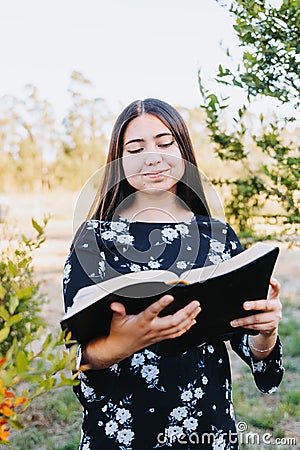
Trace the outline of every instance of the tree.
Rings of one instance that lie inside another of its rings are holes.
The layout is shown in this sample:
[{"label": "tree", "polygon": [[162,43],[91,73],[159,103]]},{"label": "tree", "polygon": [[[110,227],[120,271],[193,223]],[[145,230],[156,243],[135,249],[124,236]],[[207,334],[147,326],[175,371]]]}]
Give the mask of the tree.
[{"label": "tree", "polygon": [[296,111],[285,117],[275,115],[269,119],[260,114],[255,127],[249,125],[249,111],[252,101],[258,98],[276,97],[278,105],[287,104],[297,108],[299,100],[299,82],[297,76],[298,69],[297,54],[300,50],[297,40],[299,24],[299,1],[285,0],[278,9],[269,5],[264,1],[250,1],[236,0],[230,4],[229,10],[235,17],[234,28],[238,35],[243,52],[243,63],[238,65],[236,70],[220,67],[216,79],[218,83],[232,86],[247,92],[247,104],[240,107],[234,116],[234,130],[229,132],[223,120],[223,113],[227,107],[229,99],[221,99],[215,94],[208,91],[204,86],[199,71],[199,82],[202,99],[202,107],[206,112],[206,122],[218,157],[223,161],[230,161],[231,165],[239,168],[239,174],[234,178],[218,178],[215,183],[224,186],[231,186],[231,198],[226,203],[226,214],[239,230],[245,243],[263,237],[258,235],[258,218],[264,219],[264,223],[271,223],[281,229],[282,233],[294,234],[299,228],[300,219],[299,208],[300,178],[299,135],[296,129],[287,133],[287,127],[294,123]]},{"label": "tree", "polygon": [[51,105],[46,101],[40,98],[36,87],[32,85],[25,86],[24,93],[21,99],[8,95],[0,98],[0,158],[1,190],[9,192],[13,188],[20,188],[23,190],[35,190],[39,191],[43,188],[49,188],[50,181],[49,176],[49,170],[51,163],[55,158],[59,147],[59,141],[56,129],[55,117]]},{"label": "tree", "polygon": [[240,41],[240,45],[243,49],[243,62],[237,72],[219,67],[217,78],[219,82],[237,86],[246,90],[250,98],[259,95],[274,97],[283,103],[291,103],[296,109],[300,104],[299,93],[300,89],[299,68],[300,42],[299,38],[300,28],[300,0],[283,0],[278,8],[274,7],[267,0],[236,0],[229,5],[229,10],[235,18],[234,28]]},{"label": "tree", "polygon": [[79,72],[73,71],[71,75],[71,82],[69,90],[72,103],[67,116],[63,122],[65,130],[62,151],[59,155],[56,164],[56,176],[59,182],[64,183],[67,188],[73,188],[77,189],[83,186],[90,176],[104,163],[105,157],[105,149],[107,142],[105,131],[106,126],[112,119],[111,113],[104,100],[100,98],[90,98],[89,91],[92,83]]}]

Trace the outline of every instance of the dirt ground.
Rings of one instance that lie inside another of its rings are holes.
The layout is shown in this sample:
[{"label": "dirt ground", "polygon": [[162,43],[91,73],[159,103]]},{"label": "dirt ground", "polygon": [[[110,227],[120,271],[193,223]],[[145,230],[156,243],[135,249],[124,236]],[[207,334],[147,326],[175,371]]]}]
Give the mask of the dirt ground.
[{"label": "dirt ground", "polygon": [[[43,315],[49,326],[55,328],[59,326],[59,321],[63,314],[62,283],[62,275],[64,262],[68,252],[73,233],[73,219],[78,197],[77,193],[56,192],[45,194],[22,194],[7,196],[6,199],[9,205],[9,210],[7,218],[9,222],[15,225],[25,234],[34,235],[31,223],[32,216],[40,222],[46,214],[51,216],[46,229],[46,241],[40,249],[36,251],[34,262],[36,276],[41,282],[41,291],[45,293],[49,301],[43,306]],[[300,305],[300,248],[287,248],[286,244],[279,243],[281,251],[275,270],[274,275],[281,283],[282,299],[290,299]]]}]

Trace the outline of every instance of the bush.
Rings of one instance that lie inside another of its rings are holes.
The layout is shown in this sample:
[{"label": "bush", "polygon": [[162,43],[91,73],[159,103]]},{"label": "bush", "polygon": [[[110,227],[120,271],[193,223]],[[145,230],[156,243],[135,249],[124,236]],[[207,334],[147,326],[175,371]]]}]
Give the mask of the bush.
[{"label": "bush", "polygon": [[33,226],[37,232],[37,238],[29,239],[23,236],[13,238],[6,228],[7,239],[2,240],[0,271],[1,275],[0,294],[0,433],[0,444],[7,444],[10,433],[9,428],[22,429],[25,415],[21,415],[36,397],[57,387],[76,384],[75,375],[69,379],[65,374],[65,369],[72,370],[73,366],[75,346],[68,352],[65,345],[70,344],[70,340],[61,333],[56,339],[43,328],[39,313],[43,298],[39,293],[39,284],[34,279],[34,270],[32,264],[33,252],[45,241],[44,230],[47,222],[45,219],[43,227],[32,219]]}]

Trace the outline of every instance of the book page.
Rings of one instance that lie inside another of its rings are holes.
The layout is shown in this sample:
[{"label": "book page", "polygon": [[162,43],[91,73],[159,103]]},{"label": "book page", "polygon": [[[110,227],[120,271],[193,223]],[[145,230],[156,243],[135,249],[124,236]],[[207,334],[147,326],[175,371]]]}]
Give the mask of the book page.
[{"label": "book page", "polygon": [[184,281],[191,283],[199,282],[225,274],[235,270],[252,262],[273,250],[275,248],[270,245],[262,243],[257,243],[248,249],[237,255],[229,259],[218,264],[207,266],[206,267],[193,269],[183,272],[180,277]]}]

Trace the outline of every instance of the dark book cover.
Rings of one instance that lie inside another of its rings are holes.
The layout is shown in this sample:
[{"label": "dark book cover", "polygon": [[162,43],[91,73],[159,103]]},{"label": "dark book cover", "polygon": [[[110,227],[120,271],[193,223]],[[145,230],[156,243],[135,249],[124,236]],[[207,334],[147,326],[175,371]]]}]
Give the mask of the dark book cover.
[{"label": "dark book cover", "polygon": [[[185,351],[189,348],[217,339],[229,339],[233,334],[245,332],[250,335],[252,330],[245,330],[240,327],[234,328],[230,326],[230,321],[237,318],[244,317],[258,312],[243,310],[243,303],[247,300],[266,299],[268,291],[269,283],[279,252],[278,247],[271,247],[271,250],[254,260],[228,273],[189,284],[177,284],[171,285],[161,282],[138,282],[133,285],[122,288],[87,306],[79,312],[61,321],[62,328],[71,331],[74,339],[83,344],[98,336],[108,335],[112,316],[110,304],[116,301],[124,304],[127,314],[137,314],[167,293],[174,296],[174,301],[161,312],[161,316],[172,314],[189,303],[193,300],[200,300],[201,311],[196,319],[196,324],[180,337],[163,341],[154,345],[156,353],[163,354],[173,354]],[[254,330],[251,334],[258,334]]]}]

